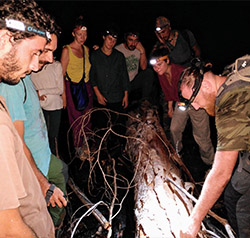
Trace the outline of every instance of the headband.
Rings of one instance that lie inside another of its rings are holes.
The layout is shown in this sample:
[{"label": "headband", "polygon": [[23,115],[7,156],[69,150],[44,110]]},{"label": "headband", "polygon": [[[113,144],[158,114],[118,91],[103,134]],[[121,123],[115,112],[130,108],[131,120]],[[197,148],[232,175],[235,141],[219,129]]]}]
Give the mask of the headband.
[{"label": "headband", "polygon": [[75,28],[74,29],[73,31],[75,32],[79,30],[86,31],[87,31],[87,27],[85,26],[79,26]]},{"label": "headband", "polygon": [[51,39],[51,37],[49,32],[44,30],[45,29],[39,29],[31,25],[29,25],[21,21],[12,19],[6,19],[4,20],[0,20],[0,26],[4,28],[20,31],[26,32],[29,33],[33,33],[37,35],[46,38],[49,42]]}]

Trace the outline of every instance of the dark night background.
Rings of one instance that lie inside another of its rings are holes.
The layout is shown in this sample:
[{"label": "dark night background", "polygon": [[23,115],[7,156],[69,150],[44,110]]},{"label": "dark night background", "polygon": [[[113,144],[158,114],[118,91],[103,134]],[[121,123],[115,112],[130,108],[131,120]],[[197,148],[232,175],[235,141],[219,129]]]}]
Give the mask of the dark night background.
[{"label": "dark night background", "polygon": [[[155,18],[160,15],[166,16],[171,21],[172,29],[183,29],[188,28],[193,32],[201,48],[202,57],[209,60],[213,63],[215,72],[220,73],[224,66],[234,61],[234,59],[250,52],[250,23],[250,1],[125,1],[59,1],[38,1],[41,6],[54,16],[58,24],[62,29],[62,34],[59,40],[58,48],[56,55],[60,58],[61,49],[64,44],[70,43],[73,39],[71,36],[72,26],[76,17],[83,14],[88,24],[88,38],[85,44],[91,48],[95,44],[102,44],[101,32],[106,23],[113,21],[120,27],[120,32],[123,33],[126,28],[132,25],[137,27],[141,34],[141,42],[145,47],[148,55],[157,39],[154,33]],[[118,43],[122,42],[122,33],[118,41]]]}]

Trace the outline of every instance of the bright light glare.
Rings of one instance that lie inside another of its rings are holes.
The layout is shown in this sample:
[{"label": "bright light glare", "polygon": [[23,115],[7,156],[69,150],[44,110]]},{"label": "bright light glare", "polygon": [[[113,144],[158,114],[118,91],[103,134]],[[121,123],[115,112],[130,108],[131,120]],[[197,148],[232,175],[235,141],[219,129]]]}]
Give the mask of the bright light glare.
[{"label": "bright light glare", "polygon": [[25,31],[25,26],[23,22],[17,20],[11,19],[5,19],[6,23],[6,26],[9,28],[15,29],[16,30]]},{"label": "bright light glare", "polygon": [[151,59],[150,62],[151,65],[155,65],[157,62],[157,60],[155,59]]},{"label": "bright light glare", "polygon": [[185,111],[187,109],[187,105],[185,103],[181,102],[178,103],[178,107],[181,111]]}]

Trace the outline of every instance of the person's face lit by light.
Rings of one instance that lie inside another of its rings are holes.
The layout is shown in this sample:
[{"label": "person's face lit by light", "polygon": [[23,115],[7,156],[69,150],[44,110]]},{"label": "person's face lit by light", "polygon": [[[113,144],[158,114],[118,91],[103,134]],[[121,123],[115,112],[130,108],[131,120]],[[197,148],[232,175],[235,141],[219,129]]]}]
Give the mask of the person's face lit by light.
[{"label": "person's face lit by light", "polygon": [[44,49],[46,43],[46,39],[44,37],[36,36],[31,37],[15,41],[13,40],[12,36],[5,35],[6,39],[9,38],[5,48],[9,51],[3,54],[0,66],[0,78],[5,82],[11,84],[15,84],[19,82],[21,78],[25,77],[25,75],[31,73],[29,72],[38,70],[39,66],[39,57]]},{"label": "person's face lit by light", "polygon": [[106,35],[108,36],[103,36],[104,42],[104,46],[108,49],[113,49],[113,48],[115,45],[117,41],[117,38],[116,38],[111,35]]},{"label": "person's face lit by light", "polygon": [[171,27],[168,25],[162,28],[155,32],[160,36],[161,40],[162,38],[165,42],[166,41],[170,38],[169,37],[171,31]]},{"label": "person's face lit by light", "polygon": [[73,32],[72,34],[76,42],[80,44],[81,45],[83,45],[87,39],[87,27],[86,30],[84,30],[80,29]]},{"label": "person's face lit by light", "polygon": [[39,57],[39,71],[45,64],[49,63],[52,63],[53,61],[53,54],[54,52],[57,48],[57,38],[56,34],[51,34],[51,41],[45,45],[44,51],[42,53]]},{"label": "person's face lit by light", "polygon": [[139,41],[139,38],[137,36],[133,35],[129,35],[128,37],[127,35],[126,44],[127,48],[132,51],[136,49],[136,47]]}]

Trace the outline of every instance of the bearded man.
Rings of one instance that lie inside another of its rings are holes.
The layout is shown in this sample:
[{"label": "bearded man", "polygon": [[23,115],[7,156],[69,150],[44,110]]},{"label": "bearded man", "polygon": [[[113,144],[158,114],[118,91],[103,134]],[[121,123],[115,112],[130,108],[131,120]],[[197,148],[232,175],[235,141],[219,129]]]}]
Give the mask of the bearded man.
[{"label": "bearded man", "polygon": [[[0,179],[1,198],[0,201],[0,231],[1,237],[23,237],[27,238],[36,237],[46,237],[50,238],[54,237],[54,229],[52,220],[48,212],[45,200],[38,182],[25,155],[22,142],[10,118],[8,109],[5,104],[3,97],[0,97]],[[37,5],[35,1],[31,0],[7,0],[0,3],[1,18],[0,21],[0,82],[4,82],[10,84],[17,84],[26,74],[39,69],[39,57],[43,51],[46,44],[51,40],[50,33],[54,26],[54,20]]]},{"label": "bearded man", "polygon": [[[6,104],[9,109],[10,115],[15,127],[23,142],[24,150],[26,156],[37,178],[43,193],[43,194],[47,201],[49,211],[51,215],[55,228],[59,228],[63,221],[66,211],[64,207],[67,205],[66,197],[66,184],[68,177],[67,165],[53,154],[51,152],[48,139],[48,133],[43,113],[39,101],[38,95],[31,80],[30,75],[27,75],[22,81],[15,85],[10,85],[6,83],[0,84],[0,95],[4,97]],[[51,41],[46,44],[44,49],[39,58],[39,62],[38,69],[40,69],[47,63],[53,63],[53,53],[57,47],[57,36],[60,30],[56,28],[51,35]]]},{"label": "bearded man", "polygon": [[156,97],[155,99],[156,94],[154,84],[156,82],[156,78],[151,68],[148,68],[147,60],[146,51],[140,40],[140,33],[133,29],[129,29],[124,35],[125,42],[118,45],[115,48],[123,54],[126,60],[127,72],[128,70],[130,84],[129,97],[130,101],[134,100],[136,95],[140,95],[139,99],[144,100],[148,100],[151,102],[155,103]]}]

